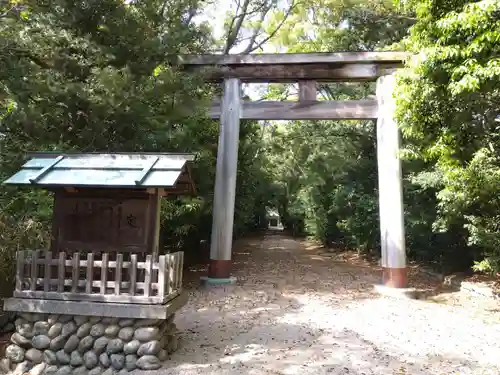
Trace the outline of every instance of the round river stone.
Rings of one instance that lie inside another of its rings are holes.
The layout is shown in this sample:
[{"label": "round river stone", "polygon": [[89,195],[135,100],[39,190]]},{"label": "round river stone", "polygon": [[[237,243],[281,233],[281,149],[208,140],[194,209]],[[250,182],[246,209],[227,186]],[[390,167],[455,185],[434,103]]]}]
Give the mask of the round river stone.
[{"label": "round river stone", "polygon": [[56,352],[56,357],[59,363],[65,365],[69,364],[71,360],[70,355],[63,350],[62,349]]},{"label": "round river stone", "polygon": [[109,341],[110,341],[108,338],[103,336],[96,339],[93,346],[93,349],[98,355],[105,351]]},{"label": "round river stone", "polygon": [[95,324],[91,327],[90,334],[91,336],[96,337],[100,337],[104,335],[105,331],[105,327],[103,324],[97,323],[99,324]]},{"label": "round river stone", "polygon": [[15,363],[19,363],[23,361],[25,356],[25,350],[17,345],[13,344],[10,344],[5,350],[5,356],[10,359]]},{"label": "round river stone", "polygon": [[105,328],[105,335],[111,338],[116,337],[118,334],[120,330],[120,327],[117,325],[111,325]]},{"label": "round river stone", "polygon": [[132,327],[124,327],[119,331],[118,336],[120,339],[126,342],[131,341],[134,335],[134,328]]},{"label": "round river stone", "polygon": [[124,345],[123,352],[126,354],[136,354],[141,344],[140,341],[136,340],[132,340]]},{"label": "round river stone", "polygon": [[62,328],[62,336],[64,336],[66,337],[71,335],[77,331],[77,327],[74,321],[70,321],[66,323],[65,323]]},{"label": "round river stone", "polygon": [[91,369],[97,366],[99,362],[99,360],[96,354],[92,351],[87,351],[83,356],[84,363],[87,368],[90,369]]},{"label": "round river stone", "polygon": [[91,336],[85,336],[87,337],[82,338],[79,344],[78,345],[78,351],[81,353],[83,353],[89,350],[93,347],[95,339]]},{"label": "round river stone", "polygon": [[142,342],[146,342],[158,339],[159,337],[159,328],[157,327],[141,327],[136,330],[134,334],[134,338]]},{"label": "round river stone", "polygon": [[106,368],[107,368],[111,365],[109,355],[108,357],[107,353],[102,353],[99,357],[99,361],[102,366]]},{"label": "round river stone", "polygon": [[92,324],[89,322],[85,322],[87,323],[83,323],[78,329],[77,331],[77,335],[80,339],[89,335],[92,327]]},{"label": "round river stone", "polygon": [[137,367],[137,362],[138,358],[137,356],[133,354],[128,354],[130,355],[126,355],[125,360],[125,366],[128,371],[132,371],[136,369]]},{"label": "round river stone", "polygon": [[25,347],[23,348],[29,347],[32,345],[32,341],[29,339],[23,336],[17,332],[16,332],[12,334],[11,338],[11,342],[21,347]]},{"label": "round river stone", "polygon": [[43,354],[43,352],[35,348],[30,348],[32,349],[27,350],[25,354],[25,359],[30,361],[33,363],[37,364],[42,362],[44,357]]},{"label": "round river stone", "polygon": [[51,340],[50,347],[51,350],[56,351],[57,351],[63,348],[66,342],[66,337],[62,335],[60,335]]},{"label": "round river stone", "polygon": [[58,336],[62,333],[62,330],[63,324],[59,322],[58,322],[51,326],[48,332],[48,336],[52,339]]},{"label": "round river stone", "polygon": [[106,348],[106,352],[109,354],[119,353],[119,352],[123,351],[124,346],[124,342],[121,339],[117,338],[109,341]]},{"label": "round river stone", "polygon": [[77,348],[79,344],[80,340],[77,335],[72,334],[69,338],[68,338],[66,343],[64,346],[64,351],[67,351],[65,352],[70,353],[77,349]]},{"label": "round river stone", "polygon": [[155,356],[151,355],[146,355],[142,357],[140,357],[137,361],[137,367],[143,370],[156,370],[160,368],[161,367],[161,363],[159,359]]},{"label": "round river stone", "polygon": [[39,336],[34,336],[32,339],[32,344],[36,349],[40,349],[42,350],[47,348],[50,346],[51,340],[48,336],[42,335],[37,335]]},{"label": "round river stone", "polygon": [[82,355],[77,351],[73,351],[71,354],[70,358],[70,362],[71,366],[76,367],[82,366],[84,362],[83,359]]},{"label": "round river stone", "polygon": [[161,342],[157,340],[153,340],[142,344],[140,346],[138,349],[137,354],[140,357],[146,355],[156,355],[162,348]]},{"label": "round river stone", "polygon": [[38,321],[34,323],[34,335],[47,335],[50,328],[50,324],[46,321]]},{"label": "round river stone", "polygon": [[119,370],[121,370],[125,365],[125,355],[121,354],[112,354],[110,357],[111,365],[114,369]]}]

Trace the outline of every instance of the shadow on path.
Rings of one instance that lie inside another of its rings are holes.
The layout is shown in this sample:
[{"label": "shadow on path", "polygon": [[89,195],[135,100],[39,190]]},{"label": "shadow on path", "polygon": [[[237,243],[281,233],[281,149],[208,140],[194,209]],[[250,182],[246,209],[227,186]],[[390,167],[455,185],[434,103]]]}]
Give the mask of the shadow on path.
[{"label": "shadow on path", "polygon": [[380,269],[367,265],[354,265],[338,261],[305,242],[282,236],[273,235],[242,240],[235,244],[233,274],[239,279],[236,285],[206,289],[199,286],[199,278],[204,270],[192,270],[186,276],[191,301],[177,314],[176,322],[181,332],[181,346],[168,363],[169,368],[150,373],[167,374],[328,374],[423,374],[497,374],[500,361],[500,324],[488,324],[465,311],[420,301],[389,299],[375,294],[372,286],[380,281]]}]

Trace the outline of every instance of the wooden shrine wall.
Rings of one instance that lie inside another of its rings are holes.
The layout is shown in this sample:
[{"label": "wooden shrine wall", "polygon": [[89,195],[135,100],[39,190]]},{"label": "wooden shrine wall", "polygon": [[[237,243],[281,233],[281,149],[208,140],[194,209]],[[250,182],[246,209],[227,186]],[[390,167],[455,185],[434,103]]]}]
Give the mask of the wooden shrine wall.
[{"label": "wooden shrine wall", "polygon": [[119,191],[113,193],[90,189],[86,192],[70,193],[58,190],[55,194],[53,227],[52,236],[52,250],[55,252],[59,251],[74,252],[105,251],[146,253],[153,254],[158,245],[159,217],[160,200],[158,195],[153,194]]}]

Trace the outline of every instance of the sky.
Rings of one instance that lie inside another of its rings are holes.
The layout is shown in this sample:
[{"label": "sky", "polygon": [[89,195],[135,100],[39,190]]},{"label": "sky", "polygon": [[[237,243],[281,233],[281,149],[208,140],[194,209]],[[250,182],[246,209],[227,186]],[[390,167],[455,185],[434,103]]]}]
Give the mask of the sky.
[{"label": "sky", "polygon": [[[224,35],[224,16],[228,11],[235,10],[238,0],[213,0],[212,5],[207,6],[202,14],[195,17],[194,22],[199,23],[208,22],[212,28],[213,34],[216,39],[223,39]],[[267,84],[244,84],[243,87],[245,94],[249,96],[251,100],[257,100],[261,98],[267,90]],[[231,52],[233,54],[241,52],[246,47],[245,43],[232,49]],[[274,46],[264,45],[263,48],[263,52],[275,52]]]}]

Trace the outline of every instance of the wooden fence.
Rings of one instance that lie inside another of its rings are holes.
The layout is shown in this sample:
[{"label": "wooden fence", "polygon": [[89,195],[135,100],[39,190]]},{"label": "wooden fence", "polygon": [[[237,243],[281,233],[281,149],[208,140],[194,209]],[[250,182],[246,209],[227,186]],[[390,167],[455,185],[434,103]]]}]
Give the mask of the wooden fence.
[{"label": "wooden fence", "polygon": [[[110,302],[116,303],[161,304],[167,302],[179,294],[182,287],[183,251],[159,256],[155,261],[151,255],[146,256],[144,261],[138,261],[138,254],[127,254],[128,259],[124,261],[123,254],[109,253],[88,253],[84,254],[76,253],[69,255],[63,252],[59,253],[57,258],[53,258],[50,251],[17,251],[16,281],[14,297],[55,300]],[[116,259],[110,261],[110,254]]]}]

